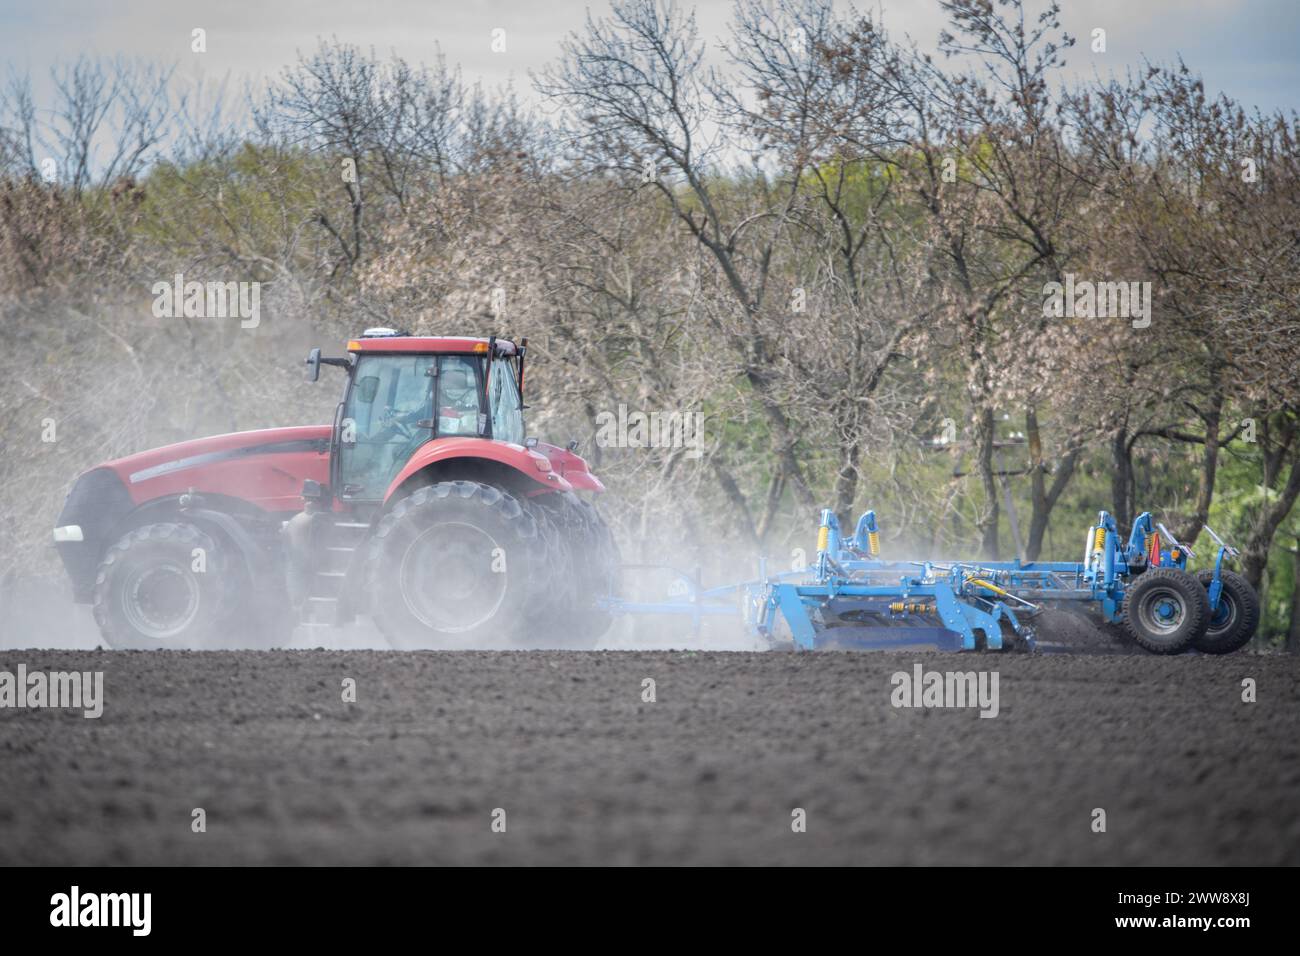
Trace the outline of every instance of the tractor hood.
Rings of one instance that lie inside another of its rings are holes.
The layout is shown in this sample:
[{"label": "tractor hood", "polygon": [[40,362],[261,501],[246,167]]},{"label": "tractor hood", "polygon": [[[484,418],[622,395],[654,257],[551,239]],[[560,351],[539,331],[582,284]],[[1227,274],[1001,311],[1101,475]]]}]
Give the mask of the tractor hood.
[{"label": "tractor hood", "polygon": [[330,425],[266,429],[232,433],[168,445],[110,461],[98,467],[115,472],[136,505],[158,498],[192,490],[237,498],[273,512],[300,510],[303,481],[308,478],[328,483]]}]

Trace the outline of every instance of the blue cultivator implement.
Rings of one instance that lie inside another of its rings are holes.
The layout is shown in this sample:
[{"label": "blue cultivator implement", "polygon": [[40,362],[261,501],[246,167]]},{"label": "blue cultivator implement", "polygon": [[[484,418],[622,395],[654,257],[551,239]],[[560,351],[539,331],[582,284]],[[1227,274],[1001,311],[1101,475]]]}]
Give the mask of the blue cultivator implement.
[{"label": "blue cultivator implement", "polygon": [[605,606],[614,613],[688,615],[698,626],[707,617],[738,617],[753,634],[779,644],[785,627],[797,650],[923,648],[948,650],[1036,649],[1033,621],[1046,607],[1061,607],[1066,602],[1092,601],[1105,622],[1123,625],[1138,644],[1156,654],[1175,654],[1191,648],[1210,653],[1228,653],[1248,643],[1259,621],[1259,601],[1247,582],[1222,564],[1238,553],[1206,528],[1220,548],[1213,570],[1193,575],[1185,569],[1192,552],[1146,512],[1138,518],[1125,544],[1111,515],[1103,511],[1089,530],[1082,562],[898,561],[882,559],[875,512],[863,513],[851,537],[845,537],[833,511],[822,511],[816,561],[812,568],[769,575],[760,561],[759,579],[704,590],[694,578],[678,574],[683,600],[649,603],[609,600]]}]

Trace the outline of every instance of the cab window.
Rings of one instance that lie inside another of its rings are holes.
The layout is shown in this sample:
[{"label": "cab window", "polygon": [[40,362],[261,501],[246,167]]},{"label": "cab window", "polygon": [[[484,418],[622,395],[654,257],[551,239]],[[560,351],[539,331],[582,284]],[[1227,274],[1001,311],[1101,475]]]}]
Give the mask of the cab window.
[{"label": "cab window", "polygon": [[482,435],[486,428],[486,418],[482,413],[477,371],[478,359],[464,356],[451,355],[442,357],[438,378],[438,437]]},{"label": "cab window", "polygon": [[514,362],[498,360],[491,363],[488,387],[492,426],[492,437],[499,440],[519,444],[524,442],[524,427],[520,399],[516,383]]}]

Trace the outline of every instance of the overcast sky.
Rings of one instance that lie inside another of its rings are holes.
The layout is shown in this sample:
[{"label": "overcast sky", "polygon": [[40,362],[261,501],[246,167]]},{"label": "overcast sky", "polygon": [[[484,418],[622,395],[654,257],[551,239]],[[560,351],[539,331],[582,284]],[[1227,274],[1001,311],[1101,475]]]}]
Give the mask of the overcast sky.
[{"label": "overcast sky", "polygon": [[[432,61],[439,46],[451,62],[460,64],[467,79],[494,85],[512,79],[521,92],[529,87],[528,72],[556,56],[563,35],[582,26],[587,8],[598,14],[609,8],[605,0],[210,0],[0,0],[0,58],[12,69],[31,72],[39,94],[49,89],[48,68],[83,53],[137,57],[178,64],[182,76],[231,77],[235,82],[272,75],[322,38],[331,36],[385,53],[393,51],[412,61]],[[1206,78],[1207,86],[1264,109],[1300,107],[1300,55],[1300,0],[1063,0],[1065,26],[1079,41],[1068,57],[1069,72],[1122,72],[1145,56],[1161,63],[1180,55]],[[878,12],[892,35],[911,34],[923,47],[932,49],[943,19],[937,0],[878,0],[857,5]],[[711,40],[724,32],[731,0],[701,0],[695,6],[702,34]],[[1086,42],[1096,26],[1107,30],[1107,53],[1093,55]],[[207,30],[207,53],[190,53],[190,34],[196,26]],[[506,52],[492,52],[492,30],[505,29]]]}]

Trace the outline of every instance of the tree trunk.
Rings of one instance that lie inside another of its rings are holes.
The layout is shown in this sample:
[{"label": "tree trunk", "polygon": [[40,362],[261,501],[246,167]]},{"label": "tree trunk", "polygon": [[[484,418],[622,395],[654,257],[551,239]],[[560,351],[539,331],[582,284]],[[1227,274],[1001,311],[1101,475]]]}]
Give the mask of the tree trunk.
[{"label": "tree trunk", "polygon": [[1132,448],[1126,424],[1118,427],[1112,436],[1112,513],[1119,528],[1124,529],[1130,527],[1134,516],[1132,496],[1134,485],[1132,455]]},{"label": "tree trunk", "polygon": [[1220,447],[1219,434],[1223,401],[1223,394],[1215,388],[1210,409],[1202,415],[1205,425],[1205,439],[1196,508],[1195,512],[1179,530],[1177,536],[1180,541],[1193,545],[1208,519],[1213,497]]},{"label": "tree trunk", "polygon": [[1300,650],[1300,537],[1297,537],[1297,547],[1292,553],[1293,583],[1290,608],[1289,625],[1284,648],[1288,653],[1295,653]]},{"label": "tree trunk", "polygon": [[723,466],[717,456],[713,456],[710,461],[715,474],[724,493],[734,508],[742,530],[751,545],[758,549],[759,542],[753,518],[746,499],[732,475]]},{"label": "tree trunk", "polygon": [[1026,411],[1026,427],[1029,450],[1031,477],[1031,499],[1032,511],[1026,546],[1025,561],[1036,561],[1040,555],[1051,512],[1071,479],[1077,462],[1078,451],[1072,448],[1063,455],[1057,465],[1050,488],[1046,483],[1047,468],[1042,454],[1041,435],[1035,409],[1031,408]]},{"label": "tree trunk", "polygon": [[1289,514],[1300,492],[1300,451],[1294,451],[1290,457],[1290,471],[1285,485],[1271,504],[1266,503],[1251,531],[1241,555],[1244,575],[1258,593],[1274,537],[1278,528]]},{"label": "tree trunk", "polygon": [[852,512],[859,477],[858,462],[861,446],[854,440],[841,448],[841,461],[835,482],[834,509],[843,529],[851,530],[854,519]]},{"label": "tree trunk", "polygon": [[999,555],[999,521],[1000,511],[997,485],[993,471],[994,442],[996,433],[994,412],[991,407],[984,407],[978,411],[976,422],[976,437],[977,467],[984,493],[985,510],[977,524],[981,538],[980,553],[988,560],[997,560]]},{"label": "tree trunk", "polygon": [[772,430],[779,461],[786,477],[792,482],[797,503],[808,511],[807,520],[812,521],[817,511],[817,502],[805,479],[802,467],[796,455],[797,440],[790,426],[789,420],[780,404],[773,395],[767,377],[758,369],[751,367],[746,370],[746,378],[759,396],[761,406]]},{"label": "tree trunk", "polygon": [[760,542],[765,541],[770,531],[776,515],[785,486],[785,475],[781,464],[778,460],[775,466],[769,483],[763,515],[760,521],[757,531],[757,536]]}]

